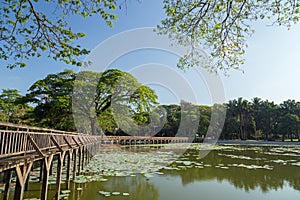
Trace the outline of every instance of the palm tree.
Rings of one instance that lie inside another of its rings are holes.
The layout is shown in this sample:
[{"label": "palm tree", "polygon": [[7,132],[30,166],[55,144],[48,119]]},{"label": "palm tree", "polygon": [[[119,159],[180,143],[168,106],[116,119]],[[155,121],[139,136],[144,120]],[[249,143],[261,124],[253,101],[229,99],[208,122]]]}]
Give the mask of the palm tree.
[{"label": "palm tree", "polygon": [[249,102],[241,97],[239,97],[236,104],[238,121],[240,122],[240,136],[242,140],[246,140],[248,139],[247,130],[251,120],[250,119],[250,106]]},{"label": "palm tree", "polygon": [[254,128],[255,136],[256,140],[258,140],[258,133],[261,132],[262,128],[261,118],[262,112],[261,114],[262,108],[262,99],[258,97],[254,97],[252,100],[251,108],[253,116],[253,119],[255,124]]},{"label": "palm tree", "polygon": [[279,106],[274,103],[275,102],[270,102],[267,100],[262,102],[261,116],[260,121],[262,124],[262,131],[265,135],[265,140],[269,140],[272,133],[275,134],[276,131],[275,131],[278,124],[279,116]]},{"label": "palm tree", "polygon": [[243,140],[247,140],[248,139],[248,135],[250,132],[249,128],[254,125],[251,114],[251,110],[250,103],[246,100],[240,97],[236,100],[230,100],[227,105],[227,113],[226,125],[227,131],[236,131],[236,125],[238,125],[238,128],[239,138]]}]

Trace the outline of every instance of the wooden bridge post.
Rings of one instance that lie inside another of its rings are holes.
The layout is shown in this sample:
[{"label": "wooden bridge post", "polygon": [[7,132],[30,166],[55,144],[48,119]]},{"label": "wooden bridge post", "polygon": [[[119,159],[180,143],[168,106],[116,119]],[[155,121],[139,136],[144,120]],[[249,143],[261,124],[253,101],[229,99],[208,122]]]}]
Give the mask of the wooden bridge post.
[{"label": "wooden bridge post", "polygon": [[89,162],[89,152],[91,145],[87,146],[86,145],[85,158],[85,164],[86,166]]},{"label": "wooden bridge post", "polygon": [[71,150],[68,151],[68,155],[67,160],[68,158],[67,163],[67,167],[66,182],[66,189],[69,189],[70,187],[70,171],[71,163],[73,152],[72,148]]},{"label": "wooden bridge post", "polygon": [[62,153],[61,151],[58,155],[57,171],[56,184],[56,189],[55,200],[59,200],[60,198],[61,183],[62,167],[63,162],[65,155],[66,152],[64,150]]},{"label": "wooden bridge post", "polygon": [[4,193],[3,200],[8,200],[9,198],[9,194],[11,179],[11,170],[9,169],[10,170],[6,170],[4,175],[5,187]]},{"label": "wooden bridge post", "polygon": [[51,162],[49,170],[49,175],[51,176],[53,173],[53,162]]},{"label": "wooden bridge post", "polygon": [[87,165],[89,161],[89,152],[90,146],[86,146],[86,147],[85,151],[86,149],[85,154],[85,165]]},{"label": "wooden bridge post", "polygon": [[23,200],[24,195],[25,183],[28,177],[30,171],[33,164],[33,162],[30,162],[28,166],[25,164],[22,166],[16,166],[16,170],[17,178],[15,190],[14,200]]},{"label": "wooden bridge post", "polygon": [[42,185],[41,196],[41,200],[45,200],[47,199],[48,185],[49,173],[50,167],[52,163],[53,159],[53,155],[52,153],[49,157],[45,157],[44,159],[43,176]]},{"label": "wooden bridge post", "polygon": [[73,158],[74,156],[73,161],[73,175],[72,180],[75,180],[76,178],[76,170],[77,162],[76,164],[77,153],[78,149],[75,149],[74,152]]},{"label": "wooden bridge post", "polygon": [[39,176],[39,182],[42,182],[43,174],[44,160],[43,159],[39,161],[40,167],[39,165],[40,168],[40,170],[39,173],[40,171]]},{"label": "wooden bridge post", "polygon": [[[29,178],[27,178],[27,180],[25,182],[25,188],[24,186],[25,191],[28,191],[29,183]],[[28,173],[28,177],[30,177],[31,171],[31,169]]]},{"label": "wooden bridge post", "polygon": [[84,169],[85,161],[85,156],[86,148],[87,147],[83,146],[81,156],[82,154],[81,168],[82,171]]},{"label": "wooden bridge post", "polygon": [[80,175],[81,169],[81,163],[82,151],[82,147],[79,147],[78,156],[78,164],[77,175]]}]

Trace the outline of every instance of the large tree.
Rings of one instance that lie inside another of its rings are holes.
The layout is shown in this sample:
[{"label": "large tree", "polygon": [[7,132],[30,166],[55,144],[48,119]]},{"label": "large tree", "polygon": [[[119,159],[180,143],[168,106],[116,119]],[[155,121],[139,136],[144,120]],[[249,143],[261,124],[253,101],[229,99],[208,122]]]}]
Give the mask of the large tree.
[{"label": "large tree", "polygon": [[180,44],[191,47],[190,53],[180,60],[179,67],[193,66],[199,63],[199,56],[197,53],[197,47],[204,47],[209,51],[212,61],[211,65],[208,65],[209,69],[214,70],[220,69],[225,71],[231,68],[240,68],[240,65],[244,63],[243,55],[247,46],[246,41],[247,36],[251,36],[254,31],[251,27],[251,23],[256,20],[267,19],[269,24],[280,25],[289,27],[294,23],[298,22],[300,17],[300,2],[296,0],[230,0],[226,1],[220,0],[164,0],[164,8],[167,16],[158,27],[160,33],[168,35]]},{"label": "large tree", "polygon": [[[102,73],[96,72],[84,71],[76,73],[71,70],[66,70],[56,74],[49,74],[46,78],[37,81],[30,87],[26,96],[27,102],[32,103],[35,107],[33,112],[34,124],[39,126],[71,131],[79,127],[79,132],[95,133],[100,130],[95,129],[98,122],[105,132],[114,132],[114,128],[120,127],[115,118],[119,116],[113,113],[123,114],[121,110],[116,110],[117,106],[114,107],[112,104],[122,105],[126,107],[130,115],[122,115],[134,124],[141,118],[134,118],[141,114],[145,115],[151,111],[152,106],[156,105],[156,101],[157,97],[154,91],[148,87],[143,85],[137,81],[137,79],[130,74],[116,69],[111,69]],[[76,118],[76,128],[73,120],[73,116]]]},{"label": "large tree", "polygon": [[[113,128],[120,128],[126,133],[134,134],[138,129],[137,125],[145,125],[151,122],[149,114],[157,103],[157,96],[152,89],[139,83],[137,79],[129,73],[116,69],[111,69],[99,74],[99,80],[88,81],[89,85],[84,88],[84,94],[76,95],[72,96],[80,103],[74,104],[76,110],[80,113],[82,107],[87,110],[93,111],[91,112],[84,112],[89,114],[88,118],[103,118],[103,116],[112,116],[111,122],[103,123],[101,128],[105,131],[113,131]],[[81,84],[82,80],[90,79],[85,74],[90,72],[82,72],[75,81],[75,88]],[[95,122],[91,121],[91,132],[95,133]],[[76,88],[74,92],[79,92]],[[86,99],[87,96],[89,100]]]},{"label": "large tree", "polygon": [[49,74],[43,79],[37,81],[30,87],[26,96],[27,102],[29,102],[35,106],[32,114],[33,120],[34,118],[33,125],[38,125],[38,126],[51,128],[70,131],[76,130],[75,129],[72,116],[72,96],[73,86],[76,75],[76,73],[71,70],[66,70],[55,74]]},{"label": "large tree", "polygon": [[102,73],[96,72],[82,71],[78,73],[75,82],[72,96],[73,98],[73,111],[77,127],[81,131],[93,133],[99,133],[98,121],[103,131],[113,133],[119,128],[126,133],[131,134],[136,131],[137,133],[138,125],[146,125],[150,123],[151,117],[150,113],[154,108],[157,103],[157,96],[152,89],[139,83],[137,79],[129,73],[116,69],[110,69]]}]

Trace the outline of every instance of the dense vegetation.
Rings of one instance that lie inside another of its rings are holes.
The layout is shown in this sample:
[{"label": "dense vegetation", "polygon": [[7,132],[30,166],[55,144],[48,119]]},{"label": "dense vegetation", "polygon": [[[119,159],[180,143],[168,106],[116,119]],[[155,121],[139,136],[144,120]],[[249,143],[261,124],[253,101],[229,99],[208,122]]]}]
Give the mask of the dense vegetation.
[{"label": "dense vegetation", "polygon": [[[77,117],[81,116],[80,120],[88,127],[79,126],[82,129],[77,131],[91,133],[95,133],[97,119],[104,131],[111,132],[116,126],[112,114],[112,101],[116,104],[126,106],[128,111],[132,118],[146,123],[148,119],[142,116],[147,114],[157,102],[156,101],[157,97],[154,91],[148,87],[141,84],[131,74],[115,69],[111,69],[101,73],[84,71],[77,74],[71,70],[66,70],[56,74],[49,74],[44,79],[36,81],[28,90],[27,94],[23,96],[14,89],[10,89],[2,90],[0,97],[0,121],[38,126],[69,131],[73,131],[76,129],[73,117],[74,110]],[[89,95],[89,91],[93,91],[94,88],[94,92],[92,99],[88,99]],[[88,101],[91,106],[86,106]],[[88,122],[81,119],[88,119]],[[76,85],[76,90],[72,91]]]},{"label": "dense vegetation", "polygon": [[[158,123],[166,119],[166,123],[160,129],[155,126],[143,130],[139,128],[150,123],[150,112],[154,110],[157,105],[157,97],[154,91],[148,87],[141,84],[130,74],[116,69],[111,69],[103,73],[91,72],[80,72],[84,74],[85,80],[77,80],[78,74],[70,70],[66,70],[56,74],[50,74],[43,79],[35,82],[28,90],[27,94],[22,95],[15,89],[3,89],[0,95],[0,121],[38,126],[70,131],[76,130],[81,132],[96,133],[95,124],[99,124],[106,134],[114,134],[123,135],[128,131],[123,131],[127,127],[120,127],[116,121],[113,112],[112,101],[117,102],[119,106],[127,107],[128,111],[124,118],[128,122],[126,126],[130,127],[132,132],[136,131],[143,135],[147,134],[161,136],[174,136],[178,134],[188,135],[192,134],[201,137],[206,135],[210,122],[213,106],[215,109],[218,105],[211,106],[201,105],[193,105],[187,102],[182,101],[180,105],[161,105],[165,112],[155,112],[156,115],[152,116],[151,120]],[[287,100],[279,104],[255,97],[250,101],[240,98],[232,100],[225,104],[227,109],[225,123],[219,139],[240,139],[245,140],[249,139],[268,140],[291,140],[295,139],[299,140],[300,120],[300,103],[293,100]],[[88,127],[86,128],[82,126],[79,128],[75,126],[73,117],[74,107],[83,114],[82,118],[77,119],[76,124],[81,122]],[[183,110],[183,106],[196,108],[199,112],[195,112],[191,108],[187,115],[187,122],[181,122],[183,112],[187,112],[187,109]],[[92,98],[87,99],[87,94],[80,92],[91,91],[91,87],[95,87],[95,93],[92,94]],[[92,107],[84,107],[80,101],[89,102]],[[193,123],[197,123],[199,120],[199,125],[196,131],[193,127]],[[77,88],[77,95],[73,94],[74,84]],[[94,79],[99,81],[93,82]]]}]

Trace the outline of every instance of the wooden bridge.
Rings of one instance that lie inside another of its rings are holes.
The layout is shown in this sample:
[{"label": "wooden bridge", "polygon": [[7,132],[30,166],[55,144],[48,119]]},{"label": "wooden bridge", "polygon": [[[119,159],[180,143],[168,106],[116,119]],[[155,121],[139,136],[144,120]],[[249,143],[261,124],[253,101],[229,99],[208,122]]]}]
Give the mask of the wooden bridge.
[{"label": "wooden bridge", "polygon": [[158,137],[140,136],[106,136],[108,140],[111,144],[130,145],[149,144],[159,144],[178,143],[185,143],[190,142],[191,139],[187,137]]},{"label": "wooden bridge", "polygon": [[14,200],[22,200],[24,196],[24,192],[28,187],[29,177],[34,165],[40,167],[40,171],[39,179],[42,184],[40,199],[47,200],[48,184],[49,175],[52,170],[54,159],[57,163],[56,190],[55,199],[59,199],[61,190],[62,168],[64,162],[66,165],[66,189],[70,188],[70,178],[74,180],[91,158],[95,154],[102,144],[134,145],[141,144],[164,144],[174,142],[179,143],[190,142],[187,137],[157,137],[135,136],[99,136],[75,133],[42,128],[32,127],[0,122],[0,175],[5,174],[3,179],[5,186],[3,199],[8,200],[11,183],[12,176],[16,176],[16,183],[14,195]]},{"label": "wooden bridge", "polygon": [[[76,179],[76,173],[79,174],[84,165],[88,162],[94,152],[96,152],[99,147],[101,140],[99,136],[86,135],[77,133],[60,131],[49,129],[25,126],[3,123],[0,122],[0,172],[4,172],[4,181],[5,185],[4,196],[5,200],[9,198],[9,194],[12,172],[16,173],[16,182],[14,199],[23,199],[24,191],[28,184],[30,172],[31,172],[34,163],[39,163],[40,171],[40,180],[42,181],[41,198],[43,200],[47,199],[49,173],[51,169],[54,159],[57,160],[57,169],[56,192],[55,199],[59,199],[60,191],[62,168],[62,164],[66,159],[67,166],[66,187],[69,188],[70,184],[70,177],[71,167],[73,167],[72,171],[73,175],[72,178]],[[71,161],[73,161],[73,166],[71,166]]]}]

